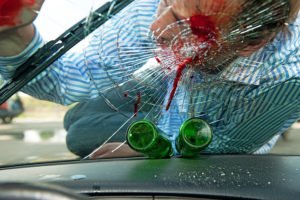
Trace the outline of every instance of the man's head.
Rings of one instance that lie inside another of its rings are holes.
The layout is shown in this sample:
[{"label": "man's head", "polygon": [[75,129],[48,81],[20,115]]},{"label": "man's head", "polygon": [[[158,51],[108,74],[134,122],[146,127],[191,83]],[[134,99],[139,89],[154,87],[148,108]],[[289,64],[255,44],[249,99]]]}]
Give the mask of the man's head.
[{"label": "man's head", "polygon": [[[189,37],[183,27],[182,23],[188,23],[192,34],[198,33],[210,35],[210,41],[205,41],[211,45],[205,55],[211,55],[213,58],[210,64],[214,65],[229,56],[225,53],[230,53],[231,57],[240,56],[248,56],[262,47],[270,41],[284,26],[288,22],[294,19],[299,10],[300,4],[299,0],[210,0],[162,0],[159,6],[157,16],[157,20],[152,24],[151,29],[160,41],[168,42],[176,38],[180,38],[184,41],[187,40],[191,43],[193,36]],[[179,34],[189,38],[187,39],[175,36]],[[195,17],[199,22],[194,23],[198,27],[192,24]],[[206,61],[201,61],[204,65]],[[201,37],[201,43],[204,37]],[[177,23],[179,25],[173,25]]]}]

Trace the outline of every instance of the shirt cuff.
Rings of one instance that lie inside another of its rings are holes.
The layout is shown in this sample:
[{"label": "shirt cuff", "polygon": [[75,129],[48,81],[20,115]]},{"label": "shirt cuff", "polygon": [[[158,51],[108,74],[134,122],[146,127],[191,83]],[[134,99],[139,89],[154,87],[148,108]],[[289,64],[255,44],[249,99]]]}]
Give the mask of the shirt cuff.
[{"label": "shirt cuff", "polygon": [[36,28],[35,29],[35,34],[32,40],[28,46],[19,54],[14,56],[6,57],[0,57],[0,73],[2,77],[1,78],[5,80],[9,80],[14,74],[17,68],[21,65],[42,46],[43,46],[44,42],[40,34]]}]

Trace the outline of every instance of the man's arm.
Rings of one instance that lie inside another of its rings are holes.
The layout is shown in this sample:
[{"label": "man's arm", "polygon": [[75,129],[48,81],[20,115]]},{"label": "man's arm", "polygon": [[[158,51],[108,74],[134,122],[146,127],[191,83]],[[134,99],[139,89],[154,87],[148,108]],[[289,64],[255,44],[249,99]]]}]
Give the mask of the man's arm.
[{"label": "man's arm", "polygon": [[35,32],[34,28],[32,24],[31,24],[11,30],[7,30],[3,32],[0,32],[0,57],[7,57],[14,56],[21,53],[29,44],[32,40],[34,36]]},{"label": "man's arm", "polygon": [[28,59],[40,46],[36,46],[37,41],[37,37],[36,31],[33,24],[32,24],[36,17],[44,2],[44,0],[36,0],[32,1],[24,1],[22,6],[16,8],[16,5],[12,4],[14,1],[7,1],[2,4],[0,9],[5,11],[4,13],[0,12],[0,73],[3,79],[10,79],[13,75],[16,69]]},{"label": "man's arm", "polygon": [[[36,0],[31,2],[24,2],[22,6],[18,8],[14,5],[11,5],[13,1],[6,1],[0,5],[4,7],[0,9],[6,9],[3,17],[0,13],[0,57],[7,57],[14,56],[19,54],[27,47],[34,37],[35,31],[32,23],[35,19],[37,17],[37,13],[41,8],[45,0]],[[11,15],[7,17],[6,15]]]},{"label": "man's arm", "polygon": [[[121,83],[128,73],[131,73],[137,69],[139,65],[130,66],[130,69],[124,69],[120,62],[127,57],[120,58],[119,45],[124,44],[128,49],[135,48],[143,44],[144,39],[148,39],[148,32],[155,13],[158,0],[146,0],[135,2],[123,10],[95,32],[88,47],[81,53],[68,52],[55,62],[51,66],[23,88],[23,91],[37,98],[56,102],[62,104],[69,104],[76,102],[98,97],[104,89],[111,88],[113,83]],[[41,41],[33,39],[33,42],[29,44],[33,49],[24,49],[29,52],[21,57],[26,57],[33,53],[35,46],[41,45]],[[2,67],[9,66],[9,62],[5,62],[0,57],[0,72]],[[41,38],[37,30],[34,38]],[[133,55],[124,55],[133,59],[137,59]],[[136,55],[145,58],[142,54]],[[136,43],[133,41],[143,41]],[[148,60],[144,59],[145,63]]]}]

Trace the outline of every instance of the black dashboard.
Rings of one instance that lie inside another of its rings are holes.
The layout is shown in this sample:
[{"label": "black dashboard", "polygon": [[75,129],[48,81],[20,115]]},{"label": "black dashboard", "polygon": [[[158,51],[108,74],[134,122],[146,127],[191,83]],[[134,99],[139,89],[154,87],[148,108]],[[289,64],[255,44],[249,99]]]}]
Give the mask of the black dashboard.
[{"label": "black dashboard", "polygon": [[105,198],[112,199],[122,199],[126,198],[133,199],[140,197],[140,199],[183,199],[184,197],[210,199],[299,199],[300,193],[300,156],[293,156],[267,155],[263,156],[251,155],[202,155],[201,157],[193,159],[176,158],[159,160],[139,158],[118,159],[114,159],[87,161],[76,161],[41,164],[33,164],[20,166],[2,167],[0,170],[0,175],[1,183],[21,183],[48,184],[70,189],[79,194],[87,195],[91,198],[101,199]]}]

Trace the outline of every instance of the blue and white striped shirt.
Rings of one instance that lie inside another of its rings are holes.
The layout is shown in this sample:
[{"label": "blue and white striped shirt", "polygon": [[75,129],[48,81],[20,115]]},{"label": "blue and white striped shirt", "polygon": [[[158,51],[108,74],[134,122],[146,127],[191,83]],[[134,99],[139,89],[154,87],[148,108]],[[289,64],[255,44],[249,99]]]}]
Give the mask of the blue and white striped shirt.
[{"label": "blue and white striped shirt", "polygon": [[[279,135],[292,125],[300,117],[300,63],[300,53],[299,49],[300,43],[300,18],[288,26],[289,34],[279,33],[272,42],[248,58],[240,58],[220,75],[229,82],[212,88],[205,92],[197,90],[192,99],[193,107],[182,106],[184,86],[179,87],[169,111],[162,110],[161,117],[157,125],[164,131],[173,142],[178,134],[180,125],[189,117],[188,113],[203,114],[212,127],[214,132],[213,141],[204,152],[211,153],[260,153],[267,152],[275,143]],[[126,75],[119,67],[124,55],[120,56],[118,48],[121,40],[129,48],[135,48],[138,41],[147,41],[146,33],[154,18],[159,0],[137,0],[100,28],[95,31],[85,52],[77,53],[68,52],[24,88],[23,91],[35,97],[56,102],[65,105],[99,96],[99,92],[111,87],[112,81],[121,83]],[[44,43],[38,32],[29,46],[19,55],[7,58],[0,58],[0,72],[3,77],[8,79],[22,62],[35,52],[37,48]],[[132,73],[140,67],[146,60],[128,69],[126,73]]]}]

